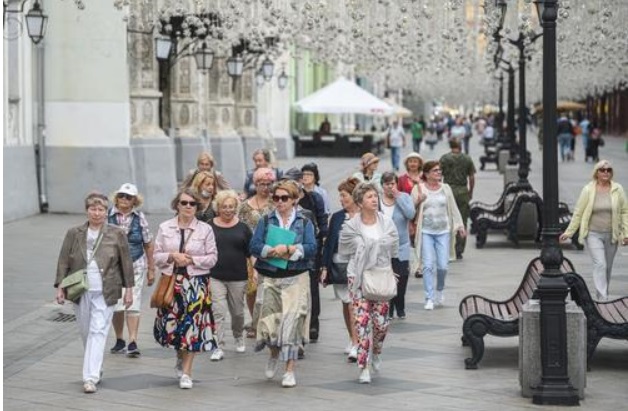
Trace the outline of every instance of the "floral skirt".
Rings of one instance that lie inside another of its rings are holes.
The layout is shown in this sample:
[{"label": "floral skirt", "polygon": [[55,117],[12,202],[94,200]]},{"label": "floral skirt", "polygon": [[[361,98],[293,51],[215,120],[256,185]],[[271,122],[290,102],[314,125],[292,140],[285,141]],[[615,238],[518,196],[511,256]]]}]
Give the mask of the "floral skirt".
[{"label": "floral skirt", "polygon": [[155,340],[162,346],[192,352],[212,351],[217,345],[214,336],[215,325],[212,310],[211,294],[209,284],[210,280],[209,276],[189,276],[186,272],[176,274],[176,279],[174,289],[174,298],[173,305],[166,309],[158,309],[153,331]]}]

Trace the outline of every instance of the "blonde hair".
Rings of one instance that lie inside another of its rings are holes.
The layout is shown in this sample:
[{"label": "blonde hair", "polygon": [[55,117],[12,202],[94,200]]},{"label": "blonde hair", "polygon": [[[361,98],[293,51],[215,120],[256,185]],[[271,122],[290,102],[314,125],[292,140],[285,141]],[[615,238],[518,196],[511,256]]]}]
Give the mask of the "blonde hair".
[{"label": "blonde hair", "polygon": [[214,190],[214,195],[216,194],[217,188],[216,177],[213,172],[205,171],[198,171],[192,180],[190,188],[199,194],[201,190],[201,187],[207,179],[211,179]]},{"label": "blonde hair", "polygon": [[107,209],[109,202],[108,197],[103,194],[94,190],[93,192],[88,193],[84,201],[85,207],[86,210],[95,205],[101,206]]},{"label": "blonde hair", "polygon": [[[139,194],[135,196],[134,195],[133,208],[138,208],[142,206],[144,201],[143,196]],[[117,193],[113,193],[110,197],[111,201],[117,209],[118,205],[118,202]]]},{"label": "blonde hair", "polygon": [[205,152],[205,151],[199,154],[197,158],[197,167],[202,160],[207,160],[211,163],[211,167],[209,168],[213,169],[215,164],[215,162],[213,157],[209,152]]},{"label": "blonde hair", "polygon": [[234,199],[236,203],[236,209],[238,209],[240,205],[240,201],[237,192],[233,190],[223,190],[216,194],[216,195],[212,205],[214,211],[217,213],[224,202],[230,199]]},{"label": "blonde hair", "polygon": [[[599,160],[595,165],[593,169],[592,176],[593,181],[597,181],[597,174],[599,169],[602,168],[612,168],[610,161],[606,160]],[[613,175],[613,172],[610,173],[612,179]]]},{"label": "blonde hair", "polygon": [[299,196],[299,188],[296,182],[292,180],[282,180],[273,186],[272,190],[273,196],[277,190],[281,189],[285,191],[290,195],[292,199],[297,199]]}]

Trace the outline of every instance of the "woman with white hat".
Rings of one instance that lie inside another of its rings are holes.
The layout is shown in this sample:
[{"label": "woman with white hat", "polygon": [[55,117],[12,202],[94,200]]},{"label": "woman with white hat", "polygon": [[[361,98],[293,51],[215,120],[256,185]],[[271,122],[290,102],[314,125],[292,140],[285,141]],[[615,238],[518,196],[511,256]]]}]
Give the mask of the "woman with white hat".
[{"label": "woman with white hat", "polygon": [[[115,193],[112,201],[114,205],[108,210],[108,224],[120,227],[125,233],[128,240],[134,275],[133,304],[127,308],[119,301],[114,310],[112,322],[116,337],[116,344],[109,350],[113,354],[126,353],[128,357],[138,357],[140,353],[137,343],[141,306],[142,291],[145,277],[149,286],[153,284],[155,276],[155,267],[153,257],[153,236],[149,229],[149,225],[143,212],[137,209],[143,204],[143,199],[135,185],[130,183],[124,183]],[[129,344],[123,339],[123,330],[126,318]]]}]

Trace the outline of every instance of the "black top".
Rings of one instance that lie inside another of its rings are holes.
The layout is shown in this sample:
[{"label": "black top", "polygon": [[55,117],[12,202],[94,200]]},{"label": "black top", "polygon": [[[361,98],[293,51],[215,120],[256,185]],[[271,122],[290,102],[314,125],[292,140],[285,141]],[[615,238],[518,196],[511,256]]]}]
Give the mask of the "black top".
[{"label": "black top", "polygon": [[217,263],[211,270],[210,277],[223,281],[246,281],[248,277],[246,259],[250,256],[249,249],[249,244],[253,234],[247,225],[240,221],[235,226],[227,228],[217,226],[213,221],[209,221],[214,232],[218,255]]}]

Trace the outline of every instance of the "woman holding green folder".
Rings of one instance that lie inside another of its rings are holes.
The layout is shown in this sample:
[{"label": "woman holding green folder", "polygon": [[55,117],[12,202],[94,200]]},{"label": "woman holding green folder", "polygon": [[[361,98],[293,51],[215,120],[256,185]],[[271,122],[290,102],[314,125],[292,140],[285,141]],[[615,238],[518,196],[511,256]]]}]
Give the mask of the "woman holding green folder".
[{"label": "woman holding green folder", "polygon": [[317,245],[313,224],[296,209],[299,193],[297,185],[291,181],[282,181],[273,186],[272,199],[275,205],[275,211],[260,220],[255,230],[250,246],[250,253],[256,258],[255,269],[264,276],[263,283],[263,299],[257,331],[256,351],[260,351],[268,345],[271,353],[265,372],[267,378],[272,379],[276,373],[279,359],[286,364],[281,386],[290,388],[296,386],[294,370],[300,344],[307,336],[303,335],[309,323],[309,271],[313,266]]}]

